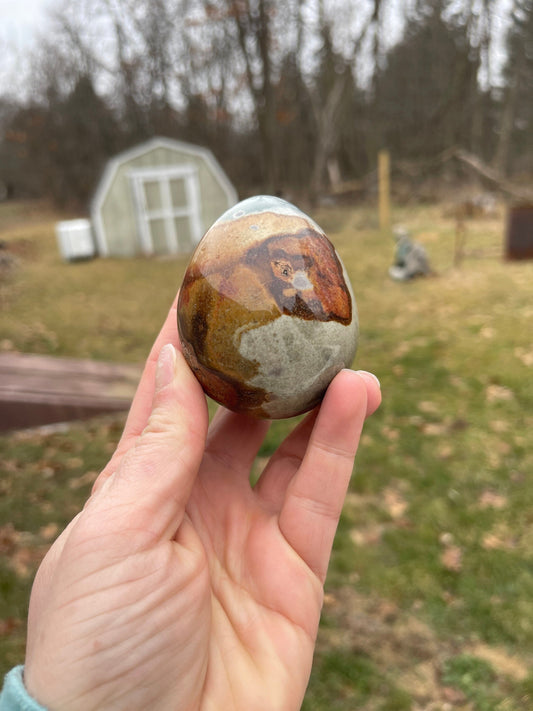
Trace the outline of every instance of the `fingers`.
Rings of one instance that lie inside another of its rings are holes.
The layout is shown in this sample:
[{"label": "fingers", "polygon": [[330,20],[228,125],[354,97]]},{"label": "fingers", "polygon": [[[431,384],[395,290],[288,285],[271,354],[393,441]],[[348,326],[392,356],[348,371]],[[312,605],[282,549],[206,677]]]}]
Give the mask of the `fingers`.
[{"label": "fingers", "polygon": [[100,528],[110,531],[127,531],[138,539],[140,545],[162,538],[172,537],[181,523],[192,486],[203,456],[208,423],[207,404],[201,387],[186,363],[181,353],[168,343],[161,351],[155,375],[155,390],[152,410],[144,430],[122,459],[117,470],[102,487],[87,508],[96,509]]},{"label": "fingers", "polygon": [[177,327],[177,302],[178,296],[176,296],[148,357],[137,391],[130,410],[119,448],[127,447],[128,443],[142,432],[146,424],[151,410],[155,384],[155,372],[160,351],[164,345],[170,343],[180,349]]},{"label": "fingers", "polygon": [[98,477],[93,487],[93,493],[98,490],[117,467],[125,453],[146,426],[151,411],[155,385],[155,374],[159,353],[165,344],[170,343],[179,348],[179,340],[177,328],[177,302],[178,296],[176,296],[147,360],[129,412],[124,430],[116,450],[110,461]]},{"label": "fingers", "polygon": [[288,484],[285,497],[279,517],[280,530],[293,548],[323,582],[325,578],[333,540],[351,475],[356,452],[365,417],[381,402],[378,381],[369,374],[344,370],[338,374],[329,387],[315,421],[301,465]]},{"label": "fingers", "polygon": [[378,408],[381,403],[381,393],[379,380],[374,374],[363,370],[356,371],[359,376],[363,378],[367,385],[367,406],[366,417],[372,415]]},{"label": "fingers", "polygon": [[[256,491],[262,498],[265,504],[275,511],[279,510],[284,500],[288,484],[300,466],[308,445],[310,435],[313,429],[318,412],[318,408],[306,416],[306,417],[291,433],[272,456],[261,476],[256,486]],[[366,416],[373,414],[381,402],[381,395],[379,382],[374,374],[364,371],[357,371],[358,375],[367,383],[367,397]]]},{"label": "fingers", "polygon": [[270,458],[255,487],[255,491],[261,498],[264,504],[273,511],[279,511],[284,500],[288,484],[300,466],[306,450],[310,436],[318,414],[318,407],[303,419],[286,438]]}]

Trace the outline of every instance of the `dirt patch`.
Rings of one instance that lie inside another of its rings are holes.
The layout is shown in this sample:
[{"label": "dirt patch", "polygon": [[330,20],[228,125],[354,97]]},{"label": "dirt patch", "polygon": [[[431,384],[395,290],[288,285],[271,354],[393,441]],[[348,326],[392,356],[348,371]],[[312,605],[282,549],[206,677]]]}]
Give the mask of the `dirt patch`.
[{"label": "dirt patch", "polygon": [[391,601],[367,597],[350,587],[346,586],[327,593],[324,603],[324,613],[329,623],[320,628],[317,649],[326,651],[334,647],[370,658],[380,669],[384,670],[395,685],[411,695],[413,704],[412,711],[473,711],[474,707],[461,690],[443,683],[442,671],[446,661],[458,655],[468,654],[486,661],[491,667],[497,677],[519,683],[527,678],[530,667],[529,662],[499,647],[492,647],[481,643],[458,645],[457,640],[444,640],[414,613],[404,611]]},{"label": "dirt patch", "polygon": [[529,664],[515,655],[500,647],[493,647],[480,643],[473,646],[468,650],[471,654],[488,662],[497,674],[501,674],[510,678],[518,682],[524,681],[528,676],[533,665],[533,659]]}]

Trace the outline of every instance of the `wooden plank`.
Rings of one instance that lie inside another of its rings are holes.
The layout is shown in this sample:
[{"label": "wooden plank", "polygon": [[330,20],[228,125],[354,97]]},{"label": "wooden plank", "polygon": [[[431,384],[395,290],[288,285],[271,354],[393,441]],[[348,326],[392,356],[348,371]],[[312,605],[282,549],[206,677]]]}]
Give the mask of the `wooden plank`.
[{"label": "wooden plank", "polygon": [[5,353],[0,355],[0,431],[23,428],[87,418],[100,414],[128,410],[142,371],[141,366],[102,362],[80,359],[59,358],[29,354]]}]

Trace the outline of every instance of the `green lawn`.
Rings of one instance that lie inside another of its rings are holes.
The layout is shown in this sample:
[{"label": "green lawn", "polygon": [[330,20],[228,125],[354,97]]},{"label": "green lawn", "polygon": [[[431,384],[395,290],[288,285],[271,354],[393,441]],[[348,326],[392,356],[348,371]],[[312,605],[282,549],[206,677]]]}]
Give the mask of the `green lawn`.
[{"label": "green lawn", "polygon": [[[533,707],[533,451],[533,262],[511,263],[493,255],[502,251],[505,213],[467,222],[467,249],[477,253],[454,267],[454,223],[443,206],[394,207],[394,221],[406,225],[427,248],[436,276],[404,284],[392,282],[386,274],[394,249],[393,239],[378,233],[374,208],[321,209],[313,215],[334,241],[351,277],[359,309],[361,338],[355,367],[374,371],[381,380],[384,399],[380,411],[367,423],[334,549],[314,668],[304,708],[310,711],[384,711],[464,709],[470,711],[525,711]],[[60,259],[52,228],[59,217],[42,206],[0,204],[0,238],[17,258],[16,266],[0,275],[0,345],[2,349],[142,363],[180,283],[185,260],[99,260],[66,265]],[[0,673],[23,658],[25,613],[32,575],[51,540],[83,503],[92,482],[119,437],[123,417],[110,417],[72,426],[65,431],[18,433],[0,438]],[[294,423],[275,422],[258,458],[258,468]]]}]

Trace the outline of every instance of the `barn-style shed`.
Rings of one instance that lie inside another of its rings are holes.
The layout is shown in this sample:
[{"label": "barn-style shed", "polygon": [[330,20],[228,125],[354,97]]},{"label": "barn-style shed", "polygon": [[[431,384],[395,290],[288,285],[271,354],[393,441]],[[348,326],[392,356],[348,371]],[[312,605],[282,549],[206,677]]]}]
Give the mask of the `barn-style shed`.
[{"label": "barn-style shed", "polygon": [[91,216],[98,253],[102,256],[130,257],[139,254],[174,254],[190,252],[213,222],[238,199],[235,189],[211,152],[206,148],[166,138],[153,138],[118,155],[109,161],[96,190],[91,207]]}]

